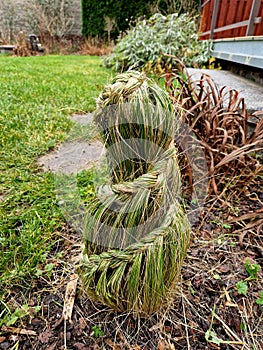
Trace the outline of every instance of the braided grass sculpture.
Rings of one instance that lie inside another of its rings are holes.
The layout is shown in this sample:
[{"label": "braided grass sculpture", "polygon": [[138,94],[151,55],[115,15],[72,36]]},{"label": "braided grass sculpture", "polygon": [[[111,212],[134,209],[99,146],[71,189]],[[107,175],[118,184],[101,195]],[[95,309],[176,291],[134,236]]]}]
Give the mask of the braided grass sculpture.
[{"label": "braided grass sculpture", "polygon": [[180,170],[177,163],[177,152],[174,144],[175,120],[172,106],[166,93],[142,73],[135,71],[130,71],[117,75],[112,84],[107,86],[97,100],[97,108],[94,119],[99,129],[107,151],[107,160],[111,173],[110,184],[101,188],[99,194],[89,207],[89,215],[85,226],[84,239],[84,247],[82,255],[81,272],[84,289],[90,297],[118,311],[146,315],[150,315],[166,304],[175,288],[189,241],[190,230],[188,220],[182,209],[180,202]]}]

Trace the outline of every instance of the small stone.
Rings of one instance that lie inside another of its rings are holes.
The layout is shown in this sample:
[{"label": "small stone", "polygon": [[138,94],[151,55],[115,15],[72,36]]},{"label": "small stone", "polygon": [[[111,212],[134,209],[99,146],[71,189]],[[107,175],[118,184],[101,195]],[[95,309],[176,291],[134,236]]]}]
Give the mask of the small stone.
[{"label": "small stone", "polygon": [[2,342],[0,345],[0,349],[7,350],[5,349],[9,349],[11,344],[7,341],[6,342]]}]

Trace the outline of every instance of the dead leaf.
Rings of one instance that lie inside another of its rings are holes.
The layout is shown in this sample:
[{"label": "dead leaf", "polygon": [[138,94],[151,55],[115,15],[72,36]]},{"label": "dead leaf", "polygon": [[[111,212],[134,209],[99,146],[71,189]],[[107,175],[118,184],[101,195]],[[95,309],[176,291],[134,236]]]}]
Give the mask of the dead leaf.
[{"label": "dead leaf", "polygon": [[92,349],[90,349],[90,347],[85,348],[82,350],[106,350],[104,346],[102,347],[97,344],[93,345]]},{"label": "dead leaf", "polygon": [[239,234],[239,243],[242,248],[243,246],[243,242],[244,238],[248,232],[246,231],[248,230],[245,230]]},{"label": "dead leaf", "polygon": [[121,350],[123,349],[122,345],[115,344],[112,340],[108,339],[105,339],[105,342],[114,350]]},{"label": "dead leaf", "polygon": [[76,350],[85,350],[86,348],[86,346],[82,343],[76,342],[78,343],[74,343],[73,345],[75,349],[76,347]]},{"label": "dead leaf", "polygon": [[166,350],[166,343],[165,345],[164,341],[159,341],[158,344],[158,350]]},{"label": "dead leaf", "polygon": [[158,350],[173,350],[175,349],[173,344],[169,344],[169,343],[163,340],[159,340],[158,345]]},{"label": "dead leaf", "polygon": [[76,334],[78,337],[81,336],[84,330],[87,326],[87,320],[83,319],[85,318],[81,318],[77,321],[79,322],[75,325],[74,326],[74,330]]},{"label": "dead leaf", "polygon": [[60,326],[64,319],[63,314],[55,323],[53,326],[54,329],[58,328]]},{"label": "dead leaf", "polygon": [[20,328],[12,327],[7,327],[4,325],[3,325],[1,330],[5,332],[14,333],[24,335],[35,336],[38,334],[34,331]]},{"label": "dead leaf", "polygon": [[249,213],[244,214],[238,217],[234,217],[233,219],[228,221],[228,223],[234,223],[246,220],[250,220],[259,219],[263,218],[263,208],[261,208],[259,209]]},{"label": "dead leaf", "polygon": [[63,312],[63,316],[65,321],[69,321],[69,323],[73,323],[72,322],[71,318],[74,304],[76,292],[78,277],[78,275],[77,274],[73,274],[71,277],[71,278],[67,285],[65,295]]},{"label": "dead leaf", "polygon": [[17,335],[13,334],[12,334],[9,339],[9,340],[13,342],[17,342],[19,340],[19,336],[16,334]]},{"label": "dead leaf", "polygon": [[232,307],[238,307],[238,305],[232,302],[226,301],[225,306]]},{"label": "dead leaf", "polygon": [[48,346],[46,350],[55,350],[59,347],[57,347],[57,342],[54,343],[49,346]]},{"label": "dead leaf", "polygon": [[52,336],[53,338],[53,332],[52,334],[51,330],[47,329],[47,330],[39,334],[38,338],[40,342],[44,344],[49,342],[49,340]]},{"label": "dead leaf", "polygon": [[221,273],[226,273],[230,271],[230,269],[229,265],[225,264],[221,265],[215,269],[216,272]]}]

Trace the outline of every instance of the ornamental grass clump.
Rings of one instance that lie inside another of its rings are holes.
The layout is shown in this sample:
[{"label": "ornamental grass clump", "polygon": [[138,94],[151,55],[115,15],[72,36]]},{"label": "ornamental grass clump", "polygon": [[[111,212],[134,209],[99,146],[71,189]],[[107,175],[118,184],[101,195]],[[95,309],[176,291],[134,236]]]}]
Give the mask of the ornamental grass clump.
[{"label": "ornamental grass clump", "polygon": [[262,111],[256,111],[250,114],[248,112],[244,98],[241,98],[239,92],[226,86],[219,89],[216,83],[206,74],[202,74],[200,78],[196,80],[188,74],[186,67],[182,62],[178,61],[176,57],[172,57],[177,63],[179,68],[176,71],[172,70],[163,75],[166,81],[165,85],[174,104],[181,107],[183,121],[196,136],[199,143],[203,148],[209,174],[209,194],[214,194],[218,195],[227,189],[234,189],[236,193],[246,191],[247,185],[253,181],[257,175],[261,176],[263,169],[262,161],[263,141],[263,126]]},{"label": "ornamental grass clump", "polygon": [[118,311],[146,315],[150,315],[166,304],[174,291],[189,242],[190,230],[188,220],[181,205],[180,171],[177,160],[177,150],[174,144],[175,120],[172,105],[166,92],[160,88],[143,74],[136,71],[130,71],[117,76],[111,84],[107,86],[98,98],[95,118],[107,151],[107,161],[110,171],[110,183],[99,188],[97,196],[88,207],[88,214],[83,232],[84,246],[82,257],[81,272],[84,288],[89,296]]}]

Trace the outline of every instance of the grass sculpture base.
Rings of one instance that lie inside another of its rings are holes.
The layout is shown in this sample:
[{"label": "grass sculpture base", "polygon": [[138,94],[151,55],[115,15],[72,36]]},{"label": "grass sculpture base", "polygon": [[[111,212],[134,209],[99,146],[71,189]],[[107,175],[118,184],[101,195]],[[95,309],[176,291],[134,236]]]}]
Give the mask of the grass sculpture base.
[{"label": "grass sculpture base", "polygon": [[173,138],[175,130],[175,115],[169,99],[165,92],[143,74],[135,71],[130,71],[116,77],[112,84],[105,87],[97,102],[98,107],[95,113],[95,120],[100,130],[107,152],[107,159],[111,174],[110,183],[89,206],[83,235],[84,245],[80,270],[85,291],[92,298],[118,311],[137,313],[146,316],[158,311],[167,301],[173,292],[181,271],[181,267],[189,242],[190,230],[188,220],[181,206],[180,170],[178,166],[177,153]]}]

